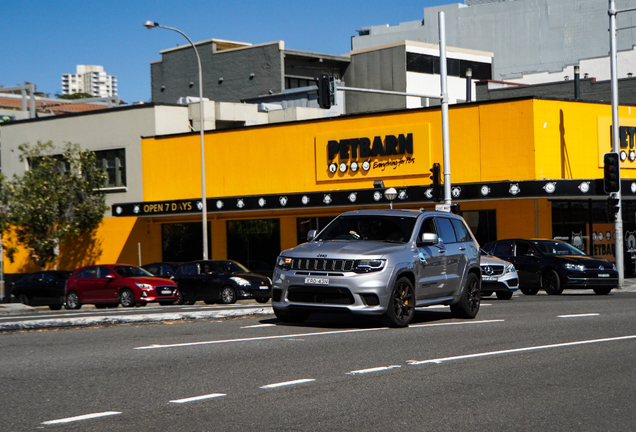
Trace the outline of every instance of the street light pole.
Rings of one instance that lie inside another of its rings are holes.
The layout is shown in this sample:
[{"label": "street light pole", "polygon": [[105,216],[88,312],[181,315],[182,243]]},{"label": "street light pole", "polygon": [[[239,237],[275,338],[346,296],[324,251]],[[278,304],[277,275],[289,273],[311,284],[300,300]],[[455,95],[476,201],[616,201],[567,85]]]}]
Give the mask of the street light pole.
[{"label": "street light pole", "polygon": [[200,126],[200,142],[201,164],[201,178],[202,200],[202,212],[203,244],[203,260],[208,260],[208,251],[207,216],[207,199],[206,195],[205,164],[204,137],[204,118],[203,95],[202,72],[201,60],[197,48],[190,38],[183,32],[175,28],[164,26],[152,21],[147,21],[143,24],[146,28],[150,29],[158,27],[177,32],[186,38],[193,48],[196,55],[198,65],[199,85],[199,104]]}]

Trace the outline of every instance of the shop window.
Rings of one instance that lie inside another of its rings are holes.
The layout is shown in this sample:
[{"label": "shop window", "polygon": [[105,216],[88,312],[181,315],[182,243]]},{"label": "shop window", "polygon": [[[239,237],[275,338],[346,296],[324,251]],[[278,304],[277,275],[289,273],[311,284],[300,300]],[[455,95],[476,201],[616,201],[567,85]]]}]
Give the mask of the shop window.
[{"label": "shop window", "polygon": [[125,149],[117,149],[111,150],[96,151],[97,161],[98,166],[104,169],[107,175],[107,178],[104,183],[104,187],[122,187],[126,186],[126,172]]},{"label": "shop window", "polygon": [[234,260],[246,266],[251,270],[260,270],[266,268],[271,268],[272,273],[277,258],[281,250],[280,243],[280,219],[258,219],[254,220],[249,220],[227,221],[227,255],[228,259]]},{"label": "shop window", "polygon": [[[201,222],[193,222],[191,223],[170,223],[162,224],[162,260],[168,262],[184,262],[202,259],[203,241],[202,235],[203,229]],[[210,256],[211,235],[210,224],[208,222],[208,256]]]},{"label": "shop window", "polygon": [[310,230],[317,230],[318,232],[325,228],[327,224],[332,221],[334,217],[304,217],[302,218],[297,218],[297,243],[299,244],[307,242],[307,235]]},{"label": "shop window", "polygon": [[489,242],[497,240],[496,217],[496,210],[480,210],[476,211],[463,211],[462,215],[477,241],[480,245],[484,245]]}]

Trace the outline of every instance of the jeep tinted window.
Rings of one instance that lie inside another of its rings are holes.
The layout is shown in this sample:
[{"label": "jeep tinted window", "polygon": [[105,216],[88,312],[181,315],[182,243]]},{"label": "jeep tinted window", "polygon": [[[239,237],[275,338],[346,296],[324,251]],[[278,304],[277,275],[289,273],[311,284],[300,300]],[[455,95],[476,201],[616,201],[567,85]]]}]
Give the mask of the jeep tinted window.
[{"label": "jeep tinted window", "polygon": [[413,217],[405,217],[374,215],[352,215],[348,216],[341,216],[337,218],[320,233],[316,240],[319,241],[342,240],[365,240],[374,241],[405,242],[409,240],[415,224],[416,219]]},{"label": "jeep tinted window", "polygon": [[458,241],[462,242],[471,241],[472,238],[468,229],[463,222],[457,219],[451,219],[452,224]]},{"label": "jeep tinted window", "polygon": [[446,218],[437,217],[436,220],[439,233],[440,240],[444,243],[453,243],[458,242],[450,219]]}]

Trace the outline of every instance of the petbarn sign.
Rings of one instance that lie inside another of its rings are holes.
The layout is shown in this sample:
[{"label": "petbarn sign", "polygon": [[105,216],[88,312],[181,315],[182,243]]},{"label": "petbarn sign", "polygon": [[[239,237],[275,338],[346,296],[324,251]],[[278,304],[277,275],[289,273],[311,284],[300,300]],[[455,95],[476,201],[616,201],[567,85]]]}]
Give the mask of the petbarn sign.
[{"label": "petbarn sign", "polygon": [[371,179],[401,176],[421,175],[428,172],[430,161],[430,129],[428,124],[419,124],[387,128],[370,129],[351,132],[340,132],[332,134],[324,134],[316,136],[316,176],[318,181],[367,178]]}]

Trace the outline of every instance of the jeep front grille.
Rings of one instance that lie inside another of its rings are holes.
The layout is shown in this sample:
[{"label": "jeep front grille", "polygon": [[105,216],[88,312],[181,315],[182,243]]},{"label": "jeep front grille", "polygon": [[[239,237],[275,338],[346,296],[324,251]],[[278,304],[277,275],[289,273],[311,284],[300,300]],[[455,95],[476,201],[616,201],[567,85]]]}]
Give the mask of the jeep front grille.
[{"label": "jeep front grille", "polygon": [[292,270],[302,270],[325,271],[339,271],[344,272],[349,271],[353,271],[355,260],[322,259],[305,258],[295,258],[292,262]]},{"label": "jeep front grille", "polygon": [[345,288],[327,287],[319,287],[293,286],[287,290],[287,298],[290,302],[305,303],[331,304],[338,305],[349,305],[354,304],[354,300],[353,296],[349,290]]}]

